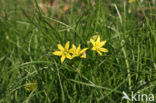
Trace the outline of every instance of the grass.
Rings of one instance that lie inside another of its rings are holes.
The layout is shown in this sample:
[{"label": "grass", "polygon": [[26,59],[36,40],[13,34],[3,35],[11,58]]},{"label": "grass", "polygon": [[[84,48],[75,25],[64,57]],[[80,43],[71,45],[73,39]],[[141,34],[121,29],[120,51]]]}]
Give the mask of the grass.
[{"label": "grass", "polygon": [[[3,4],[0,8],[0,55],[0,103],[123,103],[130,102],[125,100],[121,101],[123,90],[129,95],[131,95],[131,91],[148,94],[152,93],[156,95],[156,48],[156,22],[155,5],[150,2],[142,2],[128,3],[124,4],[122,1],[115,0],[105,1],[100,0],[96,1],[94,5],[91,1],[87,0],[85,1],[81,0],[76,2],[70,2],[70,7],[67,11],[63,12],[61,6],[67,3],[59,0],[59,4],[54,8],[47,8],[46,11],[39,7],[35,1],[30,1],[22,0],[24,1],[15,0],[11,1],[7,0],[1,0],[0,3]],[[81,44],[82,48],[88,47],[91,48],[91,44],[87,44],[91,37],[98,34],[100,35],[102,40],[106,40],[107,42],[105,46],[109,51],[101,56],[97,53],[90,50],[87,51],[87,59],[74,58],[73,60],[66,59],[62,65],[60,62],[60,57],[52,55],[53,51],[57,50],[57,44],[59,43],[63,45],[68,41],[75,45]],[[32,91],[27,91],[24,87],[28,81],[32,81],[37,80],[37,88]]]}]

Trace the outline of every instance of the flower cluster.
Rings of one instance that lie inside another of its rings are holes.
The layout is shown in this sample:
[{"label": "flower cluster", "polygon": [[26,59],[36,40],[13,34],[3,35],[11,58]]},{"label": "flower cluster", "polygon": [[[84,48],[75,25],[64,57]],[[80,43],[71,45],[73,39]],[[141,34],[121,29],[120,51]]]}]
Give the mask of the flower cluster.
[{"label": "flower cluster", "polygon": [[[70,42],[68,41],[65,45],[65,47],[64,47],[60,44],[57,45],[57,46],[59,50],[60,51],[55,51],[54,50],[53,55],[60,56],[61,56],[61,63],[63,63],[66,58],[71,59],[76,58],[74,57],[86,58],[86,52],[88,49],[89,48],[85,48],[81,49],[81,47],[80,43],[78,47],[76,47],[73,43],[72,48],[68,48],[70,47]],[[100,37],[98,34],[97,38],[91,38],[90,41],[91,42],[93,46],[91,50],[96,51],[102,56],[102,53],[100,52],[108,52],[108,50],[102,47],[105,45],[106,41],[100,41]]]}]

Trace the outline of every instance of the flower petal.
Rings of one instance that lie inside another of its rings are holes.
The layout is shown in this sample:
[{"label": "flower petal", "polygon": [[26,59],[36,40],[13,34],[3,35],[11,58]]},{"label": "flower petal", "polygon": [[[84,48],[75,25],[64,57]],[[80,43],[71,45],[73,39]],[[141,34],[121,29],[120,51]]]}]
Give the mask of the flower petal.
[{"label": "flower petal", "polygon": [[105,45],[106,41],[103,41],[99,43],[98,46],[99,47],[101,47]]},{"label": "flower petal", "polygon": [[61,59],[61,63],[63,63],[65,59],[65,56],[62,56]]},{"label": "flower petal", "polygon": [[80,47],[80,43],[76,51],[78,53],[79,53],[81,48]]},{"label": "flower petal", "polygon": [[60,56],[62,55],[61,51],[56,51],[51,54],[55,55]]},{"label": "flower petal", "polygon": [[95,45],[95,41],[92,39],[90,39],[91,42],[94,47]]},{"label": "flower petal", "polygon": [[96,43],[100,43],[100,36],[98,36]]},{"label": "flower petal", "polygon": [[72,59],[72,57],[69,53],[68,55],[67,53],[66,58],[71,59]]},{"label": "flower petal", "polygon": [[58,49],[62,51],[63,50],[64,50],[63,46],[60,44],[56,45],[58,46]]},{"label": "flower petal", "polygon": [[108,52],[108,50],[104,48],[100,48],[100,51],[103,52]]},{"label": "flower petal", "polygon": [[71,57],[72,60],[75,56],[76,58],[76,55],[72,55],[72,59]]},{"label": "flower petal", "polygon": [[92,50],[96,51],[96,48],[94,47],[93,46]]},{"label": "flower petal", "polygon": [[68,41],[65,45],[65,49],[68,50],[69,48],[70,42]]},{"label": "flower petal", "polygon": [[85,52],[88,48],[85,48],[81,50],[80,53],[81,54]]},{"label": "flower petal", "polygon": [[86,53],[84,53],[79,57],[83,58],[86,58]]},{"label": "flower petal", "polygon": [[68,52],[73,54],[75,51],[76,50],[72,48],[68,50]]},{"label": "flower petal", "polygon": [[76,49],[76,46],[73,44],[72,43],[72,48],[75,49]]},{"label": "flower petal", "polygon": [[102,53],[98,50],[97,49],[98,55],[99,53],[102,57]]}]

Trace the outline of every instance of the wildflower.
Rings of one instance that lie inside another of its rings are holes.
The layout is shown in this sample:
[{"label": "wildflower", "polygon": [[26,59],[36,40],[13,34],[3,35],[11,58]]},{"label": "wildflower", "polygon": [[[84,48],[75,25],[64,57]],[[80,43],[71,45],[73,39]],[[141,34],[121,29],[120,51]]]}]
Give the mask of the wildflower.
[{"label": "wildflower", "polygon": [[61,56],[61,63],[63,63],[65,59],[65,58],[72,59],[71,55],[69,54],[72,52],[70,48],[69,50],[70,42],[68,41],[65,45],[65,47],[64,47],[60,44],[58,44],[58,49],[61,51],[57,51],[53,52],[53,55]]},{"label": "wildflower", "polygon": [[96,41],[92,39],[90,40],[93,46],[92,50],[96,51],[101,55],[103,54],[100,52],[107,52],[109,51],[105,48],[101,48],[105,45],[106,41],[101,41],[100,43],[100,36],[98,36]]},{"label": "wildflower", "polygon": [[128,0],[129,3],[132,3],[138,1],[136,0]]},{"label": "wildflower", "polygon": [[23,87],[28,91],[32,91],[37,88],[37,83],[35,79],[32,83],[29,81],[28,80],[28,84],[27,84]]},{"label": "wildflower", "polygon": [[81,49],[80,44],[76,49],[76,47],[73,43],[72,48],[72,55],[73,53],[72,58],[80,56],[82,58],[86,58],[86,53],[85,52],[88,48]]}]

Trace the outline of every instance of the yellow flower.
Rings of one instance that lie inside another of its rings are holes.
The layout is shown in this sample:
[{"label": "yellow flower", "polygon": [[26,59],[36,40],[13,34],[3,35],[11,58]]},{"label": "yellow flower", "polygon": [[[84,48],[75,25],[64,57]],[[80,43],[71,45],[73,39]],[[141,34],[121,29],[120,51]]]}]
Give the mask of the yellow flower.
[{"label": "yellow flower", "polygon": [[37,88],[37,84],[36,80],[33,80],[32,84],[29,80],[28,83],[23,87],[28,91],[32,91]]},{"label": "yellow flower", "polygon": [[100,43],[100,37],[99,35],[96,41],[92,39],[90,40],[93,46],[92,50],[96,51],[101,55],[103,54],[100,52],[108,52],[108,50],[104,48],[101,48],[105,45],[106,41],[101,41]]},{"label": "yellow flower", "polygon": [[53,52],[53,55],[61,56],[61,63],[63,63],[65,59],[65,58],[72,59],[71,55],[69,54],[72,52],[70,48],[69,50],[70,42],[68,41],[65,45],[65,47],[64,47],[60,44],[58,44],[58,49],[61,51],[57,51]]},{"label": "yellow flower", "polygon": [[129,3],[132,3],[138,1],[136,0],[128,0]]},{"label": "yellow flower", "polygon": [[81,49],[80,44],[76,49],[76,47],[73,43],[72,48],[72,55],[73,53],[72,58],[80,56],[82,58],[86,58],[86,53],[85,52],[88,48]]}]

